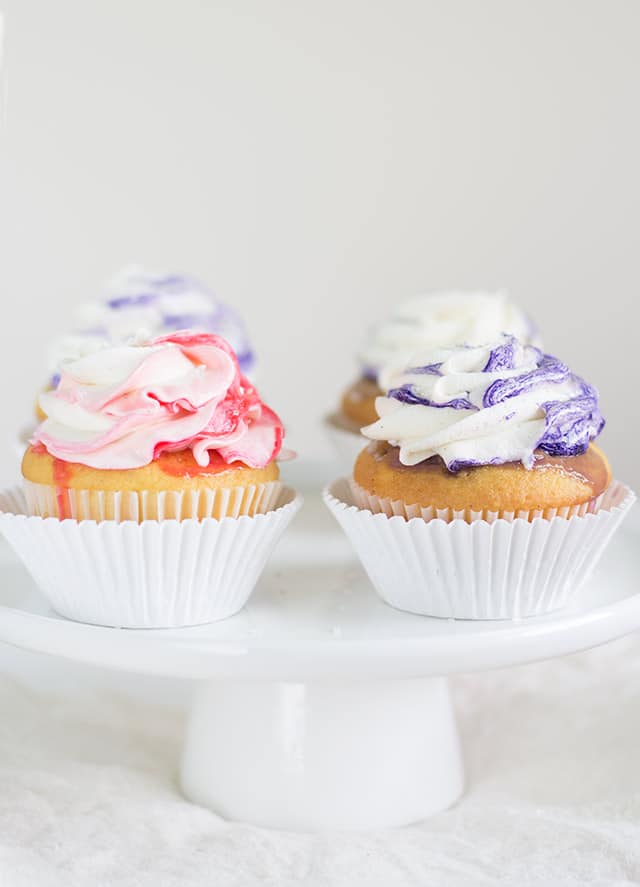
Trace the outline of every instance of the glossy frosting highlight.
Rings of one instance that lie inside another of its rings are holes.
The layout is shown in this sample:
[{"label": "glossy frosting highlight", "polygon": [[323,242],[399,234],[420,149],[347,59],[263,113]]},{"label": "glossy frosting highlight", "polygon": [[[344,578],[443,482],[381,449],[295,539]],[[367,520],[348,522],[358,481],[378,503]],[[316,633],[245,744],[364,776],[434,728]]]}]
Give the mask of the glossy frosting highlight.
[{"label": "glossy frosting highlight", "polygon": [[387,379],[388,395],[375,400],[379,420],[363,429],[363,434],[373,440],[387,441],[398,448],[401,463],[410,467],[438,455],[451,472],[467,466],[521,462],[527,468],[533,467],[536,449],[553,456],[571,456],[583,453],[605,425],[598,404],[597,391],[556,358],[511,336],[503,336],[493,344],[476,347],[466,346],[429,352],[416,359],[412,367],[399,374],[390,374]]},{"label": "glossy frosting highlight", "polygon": [[142,345],[123,345],[99,350],[64,365],[57,390],[41,394],[40,405],[47,417],[35,432],[32,444],[42,444],[54,458],[99,469],[132,469],[147,465],[162,453],[190,449],[197,464],[204,467],[210,463],[210,452],[214,452],[227,463],[240,462],[252,468],[261,468],[276,458],[281,448],[284,431],[278,416],[261,401],[256,390],[242,373],[233,350],[223,338],[212,334],[187,331],[156,338]]}]

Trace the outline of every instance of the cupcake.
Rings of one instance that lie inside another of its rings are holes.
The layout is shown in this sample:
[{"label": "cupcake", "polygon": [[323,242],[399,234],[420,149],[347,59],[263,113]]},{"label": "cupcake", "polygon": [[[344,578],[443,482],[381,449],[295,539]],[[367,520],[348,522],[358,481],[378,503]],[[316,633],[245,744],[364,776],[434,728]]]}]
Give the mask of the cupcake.
[{"label": "cupcake", "polygon": [[152,273],[136,265],[124,269],[106,285],[102,298],[81,304],[75,312],[72,333],[54,342],[50,352],[52,382],[56,384],[59,368],[63,363],[105,346],[126,343],[135,338],[151,338],[185,329],[216,334],[226,339],[235,352],[242,372],[250,378],[254,373],[256,361],[243,321],[235,310],[221,301],[201,282],[190,276],[170,272]]},{"label": "cupcake", "polygon": [[36,431],[21,463],[31,512],[46,517],[116,520],[239,516],[267,510],[276,492],[279,473],[276,460],[282,446],[283,428],[278,416],[261,401],[255,388],[242,374],[235,353],[224,339],[215,335],[183,332],[153,339],[146,345],[123,345],[99,350],[63,366],[57,389],[41,394],[39,404],[47,417]]},{"label": "cupcake", "polygon": [[[470,618],[520,617],[557,609],[587,576],[616,525],[632,502],[633,494],[613,479],[606,455],[593,442],[604,426],[596,390],[557,359],[508,335],[488,346],[463,346],[426,352],[401,373],[390,374],[387,394],[376,399],[377,420],[362,429],[371,442],[357,457],[347,493],[342,486],[342,503],[354,508],[341,509],[337,496],[328,502],[349,533],[369,528],[371,539],[358,536],[358,551],[384,598],[402,609],[431,615]],[[384,538],[390,547],[372,568],[368,547]],[[398,575],[397,563],[404,563],[402,575]]]},{"label": "cupcake", "polygon": [[376,421],[375,399],[387,391],[389,378],[405,367],[414,353],[431,349],[452,347],[460,344],[479,345],[494,339],[503,333],[515,335],[524,343],[537,342],[537,331],[531,320],[504,292],[459,292],[453,291],[422,295],[401,303],[388,318],[372,328],[358,356],[360,367],[359,377],[343,392],[339,409],[328,418],[328,427],[339,453],[347,457],[350,466],[362,445],[361,428]]},{"label": "cupcake", "polygon": [[273,545],[299,505],[294,493],[280,484],[277,458],[281,452],[284,430],[278,416],[261,400],[254,386],[247,380],[230,345],[217,335],[187,331],[151,339],[148,343],[104,348],[64,365],[57,388],[40,396],[46,419],[37,429],[23,458],[24,504],[16,513],[3,514],[2,527],[59,612],[81,621],[139,627],[194,624],[228,616],[243,606]]},{"label": "cupcake", "polygon": [[[56,389],[60,379],[60,368],[64,364],[106,347],[165,335],[184,329],[217,334],[226,339],[236,354],[242,372],[251,379],[255,374],[256,360],[243,321],[235,310],[221,301],[201,282],[189,276],[170,272],[154,273],[137,266],[130,266],[121,271],[106,286],[100,299],[87,301],[78,306],[73,317],[71,331],[53,342],[49,349],[49,372],[48,389]],[[39,403],[35,409],[38,420],[42,421],[45,416]]]}]

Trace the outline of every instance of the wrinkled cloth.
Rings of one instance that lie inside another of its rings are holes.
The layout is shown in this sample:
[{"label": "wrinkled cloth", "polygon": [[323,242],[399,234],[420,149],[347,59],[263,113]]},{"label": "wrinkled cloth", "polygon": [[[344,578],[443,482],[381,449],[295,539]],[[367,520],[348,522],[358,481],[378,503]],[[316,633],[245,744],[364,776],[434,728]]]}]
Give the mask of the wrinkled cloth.
[{"label": "wrinkled cloth", "polygon": [[[0,884],[4,887],[255,887],[299,887],[371,887],[503,885],[622,885],[640,883],[640,639],[628,638],[595,650],[542,664],[455,678],[452,684],[467,764],[467,792],[455,807],[414,826],[387,832],[307,834],[281,833],[229,822],[183,799],[176,785],[176,771],[185,717],[184,686],[174,682],[124,676],[117,687],[91,678],[103,673],[17,651],[17,668],[5,668],[9,648],[1,648],[0,706]],[[56,670],[66,675],[67,684],[56,685]]]}]

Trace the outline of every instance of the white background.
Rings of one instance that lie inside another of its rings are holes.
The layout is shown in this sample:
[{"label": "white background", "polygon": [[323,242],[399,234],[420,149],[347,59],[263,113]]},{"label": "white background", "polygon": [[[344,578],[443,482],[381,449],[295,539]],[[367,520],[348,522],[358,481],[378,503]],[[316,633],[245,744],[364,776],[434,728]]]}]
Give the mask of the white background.
[{"label": "white background", "polygon": [[289,425],[291,443],[309,460],[321,461],[330,454],[318,421],[356,371],[353,353],[365,327],[398,299],[433,287],[508,287],[538,320],[548,346],[599,387],[608,424],[604,439],[618,475],[639,485],[640,471],[635,453],[640,431],[637,404],[640,163],[640,4],[637,0],[512,2],[328,0],[311,2],[108,0],[0,0],[6,18],[2,128],[0,381],[7,431],[23,419],[44,376],[44,346],[51,334],[64,332],[70,310],[121,265],[131,261],[198,274],[245,314],[261,359],[261,388]]}]

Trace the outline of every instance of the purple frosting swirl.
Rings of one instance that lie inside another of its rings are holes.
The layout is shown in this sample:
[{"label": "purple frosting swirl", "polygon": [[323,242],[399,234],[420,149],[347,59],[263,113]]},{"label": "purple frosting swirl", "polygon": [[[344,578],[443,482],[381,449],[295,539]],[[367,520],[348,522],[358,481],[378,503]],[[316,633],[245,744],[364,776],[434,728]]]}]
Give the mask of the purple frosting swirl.
[{"label": "purple frosting swirl", "polygon": [[404,403],[414,405],[421,405],[436,408],[447,408],[470,410],[478,410],[467,398],[457,398],[444,402],[437,402],[421,396],[417,393],[414,386],[410,384],[405,384],[403,386],[389,390],[386,396]]},{"label": "purple frosting swirl", "polygon": [[406,371],[408,374],[425,375],[431,375],[442,376],[441,367],[443,363],[439,362],[418,367],[413,367]]},{"label": "purple frosting swirl", "polygon": [[[590,442],[600,434],[605,423],[599,408],[597,390],[569,370],[568,366],[552,355],[545,354],[533,346],[527,346],[527,351],[535,355],[535,368],[523,373],[496,379],[489,383],[482,397],[481,407],[473,403],[468,397],[459,397],[443,402],[435,402],[419,393],[417,383],[407,382],[390,390],[386,396],[406,404],[474,411],[490,408],[542,386],[572,384],[576,394],[566,398],[566,389],[560,400],[549,400],[539,405],[545,416],[545,429],[535,448],[555,456],[574,456],[585,452]],[[492,374],[516,369],[520,345],[514,337],[506,337],[499,345],[492,349],[482,372]],[[441,375],[441,363],[407,369],[406,375]],[[499,464],[495,462],[456,461],[448,466],[451,471],[480,464]],[[506,423],[513,417],[514,412],[502,419]]]},{"label": "purple frosting swirl", "polygon": [[159,297],[158,293],[145,292],[137,294],[117,296],[106,300],[107,306],[114,310],[145,306],[153,304],[157,302]]},{"label": "purple frosting swirl", "polygon": [[[239,315],[229,306],[220,302],[202,283],[186,275],[174,274],[156,276],[144,274],[132,278],[133,286],[125,279],[123,293],[116,292],[105,302],[113,311],[124,311],[134,308],[156,306],[160,312],[162,329],[167,332],[183,329],[196,329],[201,328],[227,338],[237,354],[242,371],[246,373],[254,369],[255,357],[249,345],[244,325]],[[211,311],[198,311],[170,312],[162,310],[162,296],[170,296],[178,299],[193,292],[205,296],[211,304]],[[141,289],[136,293],[136,286]]]},{"label": "purple frosting swirl", "polygon": [[492,350],[485,366],[483,372],[496,372],[500,370],[513,370],[515,366],[516,341],[512,338],[510,338]]},{"label": "purple frosting swirl", "polygon": [[578,377],[574,377],[582,384],[584,393],[566,402],[549,402],[542,405],[546,418],[545,433],[538,443],[538,448],[551,455],[560,456],[573,456],[585,452],[591,440],[598,436],[604,427],[605,421],[599,409],[597,391]]},{"label": "purple frosting swirl", "polygon": [[[137,267],[123,271],[111,286],[102,301],[102,307],[122,318],[121,328],[127,330],[127,314],[132,313],[130,336],[138,331],[134,326],[138,317],[143,316],[142,327],[146,324],[149,317],[149,332],[153,335],[162,335],[182,329],[198,329],[217,334],[228,340],[236,353],[243,374],[250,374],[255,368],[255,356],[250,344],[244,324],[238,313],[229,306],[221,302],[200,282],[188,276],[177,274],[153,275]],[[109,330],[110,322],[106,320],[103,328],[80,323],[73,334],[91,337],[114,344],[125,339],[127,334],[119,332],[117,337]],[[56,388],[60,378],[56,372],[51,378],[51,387]]]},{"label": "purple frosting swirl", "polygon": [[[416,404],[438,408],[445,408],[477,410],[477,409],[467,398],[455,398],[445,402],[437,402],[418,394],[415,385],[409,383],[390,390],[387,396],[407,404]],[[429,375],[442,376],[441,363],[435,363],[408,369],[405,373],[413,375]]]},{"label": "purple frosting swirl", "polygon": [[[544,354],[537,349],[533,349],[538,353],[538,364],[537,368],[521,375],[497,380],[488,387],[483,398],[483,407],[490,407],[502,402],[507,399],[524,393],[542,384],[563,382],[570,378],[579,379],[572,375],[566,365],[556,358],[550,355]],[[490,372],[485,368],[484,372]]]}]

